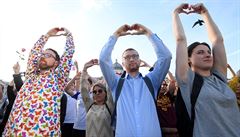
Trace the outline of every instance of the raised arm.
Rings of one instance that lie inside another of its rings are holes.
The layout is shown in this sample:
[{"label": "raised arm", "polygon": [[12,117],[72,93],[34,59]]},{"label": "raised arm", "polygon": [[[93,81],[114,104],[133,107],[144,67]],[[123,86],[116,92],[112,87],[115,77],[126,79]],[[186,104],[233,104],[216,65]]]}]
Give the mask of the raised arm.
[{"label": "raised arm", "polygon": [[59,34],[62,35],[66,36],[66,44],[64,50],[65,48],[63,55],[61,57],[60,62],[58,67],[59,75],[58,73],[59,78],[59,82],[60,80],[62,84],[60,86],[62,90],[63,90],[67,83],[70,71],[73,63],[72,62],[72,58],[75,51],[75,45],[74,47],[73,37],[71,33],[68,29],[64,28],[60,28],[61,31],[63,31],[63,34]]},{"label": "raised arm", "polygon": [[[80,91],[80,77],[76,79],[75,82],[75,89],[76,91]],[[76,68],[76,74],[80,73],[79,72],[78,62],[76,61],[75,60],[74,64]]]},{"label": "raised arm", "polygon": [[176,81],[173,75],[169,70],[168,72],[168,76],[169,80],[168,90],[173,96],[175,89],[176,91]]},{"label": "raised arm", "polygon": [[131,34],[127,31],[131,29],[132,28],[128,25],[123,25],[116,30],[112,36],[110,36],[109,40],[102,49],[100,54],[99,61],[100,67],[103,75],[108,85],[112,92],[113,90],[114,92],[113,88],[117,83],[118,78],[115,73],[113,69],[112,64],[113,64],[111,58],[112,51],[116,42],[119,37],[128,35]]},{"label": "raised arm", "polygon": [[39,40],[35,43],[33,48],[31,49],[28,60],[26,73],[25,78],[27,79],[32,76],[36,75],[36,74],[38,70],[38,63],[41,53],[42,55],[44,45],[45,45],[48,39],[49,38],[54,36],[58,36],[57,34],[60,30],[60,29],[56,27],[57,28],[54,28],[50,30],[44,35],[41,36]]},{"label": "raised arm", "polygon": [[[77,92],[80,91],[80,81],[81,72],[80,72],[76,73],[76,74],[67,84],[64,90],[66,92],[71,96],[72,96],[77,93],[74,92],[77,91]],[[74,85],[74,89],[70,88]],[[77,88],[78,86],[79,88]]]},{"label": "raised arm", "polygon": [[155,94],[157,97],[157,93],[161,83],[161,82],[158,81],[163,81],[168,71],[171,61],[172,55],[168,48],[167,48],[163,42],[156,34],[152,33],[152,31],[146,27],[140,24],[135,24],[131,26],[131,29],[137,31],[131,34],[134,35],[140,35],[142,34],[148,37],[148,38],[152,44],[153,47],[156,55],[157,56],[157,60],[155,63],[154,69],[149,73],[147,75],[151,80],[154,88]]},{"label": "raised arm", "polygon": [[206,8],[202,3],[198,3],[200,4],[193,5],[190,7],[194,10],[192,11],[199,14],[202,16],[206,26],[209,39],[211,41],[212,45],[212,49],[214,61],[213,68],[219,71],[225,75],[226,77],[227,75],[227,59],[225,50],[224,46],[223,37],[219,29],[215,23],[214,22],[209,12]]},{"label": "raised arm", "polygon": [[236,74],[232,68],[228,63],[227,66],[227,67],[230,71],[233,77],[237,76],[236,75]]},{"label": "raised arm", "polygon": [[141,60],[140,67],[145,67],[149,68],[149,71],[152,71],[153,67],[148,64],[148,63],[141,59],[140,62]]},{"label": "raised arm", "polygon": [[98,65],[98,59],[91,59],[91,60],[86,63],[85,63],[84,67],[82,71],[82,74],[80,80],[80,90],[82,94],[83,101],[85,105],[85,109],[88,110],[90,106],[93,102],[94,101],[90,98],[89,94],[89,90],[88,85],[89,85],[88,80],[89,77],[88,76],[87,69],[95,65]]},{"label": "raised arm", "polygon": [[16,90],[19,91],[23,84],[23,83],[20,72],[20,66],[18,62],[13,66],[14,74],[13,75],[15,86],[16,86]]},{"label": "raised arm", "polygon": [[176,76],[181,80],[186,82],[187,80],[187,70],[189,69],[188,62],[187,44],[187,41],[183,27],[179,16],[180,13],[186,13],[186,11],[184,10],[188,9],[188,4],[182,4],[176,8],[173,13],[173,31],[175,36],[176,44]]}]

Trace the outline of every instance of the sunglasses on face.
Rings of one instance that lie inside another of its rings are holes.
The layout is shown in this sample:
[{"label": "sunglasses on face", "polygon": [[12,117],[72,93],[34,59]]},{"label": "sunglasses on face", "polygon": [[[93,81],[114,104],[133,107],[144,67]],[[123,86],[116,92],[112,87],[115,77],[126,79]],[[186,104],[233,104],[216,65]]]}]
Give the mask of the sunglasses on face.
[{"label": "sunglasses on face", "polygon": [[168,86],[168,84],[162,84],[162,86]]},{"label": "sunglasses on face", "polygon": [[51,58],[51,57],[55,59],[57,58],[53,55],[49,53],[42,53],[42,57],[47,58]]},{"label": "sunglasses on face", "polygon": [[98,92],[100,94],[104,91],[101,89],[97,89],[99,90],[93,90],[93,94],[97,94]]}]

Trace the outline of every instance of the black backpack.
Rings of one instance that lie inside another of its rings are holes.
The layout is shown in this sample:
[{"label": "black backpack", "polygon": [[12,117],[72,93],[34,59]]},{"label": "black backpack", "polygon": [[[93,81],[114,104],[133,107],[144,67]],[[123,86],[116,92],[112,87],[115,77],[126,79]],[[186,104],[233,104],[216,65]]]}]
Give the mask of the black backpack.
[{"label": "black backpack", "polygon": [[[117,86],[115,96],[114,110],[112,115],[111,118],[111,125],[114,127],[116,127],[116,107],[118,99],[120,95],[123,84],[125,79],[126,71],[124,71],[119,80]],[[156,108],[157,110],[157,102],[154,96],[154,88],[152,84],[150,79],[146,76],[142,78],[144,79],[144,81],[146,84],[154,100]]]},{"label": "black backpack", "polygon": [[[176,98],[175,105],[177,121],[177,126],[179,137],[192,137],[193,135],[193,131],[195,115],[195,105],[200,92],[202,86],[204,81],[203,80],[202,76],[198,75],[200,74],[195,73],[191,95],[191,115],[192,117],[189,116],[183,99],[181,93],[180,88],[178,88],[177,96]],[[213,73],[216,77],[223,81],[219,76]]]}]

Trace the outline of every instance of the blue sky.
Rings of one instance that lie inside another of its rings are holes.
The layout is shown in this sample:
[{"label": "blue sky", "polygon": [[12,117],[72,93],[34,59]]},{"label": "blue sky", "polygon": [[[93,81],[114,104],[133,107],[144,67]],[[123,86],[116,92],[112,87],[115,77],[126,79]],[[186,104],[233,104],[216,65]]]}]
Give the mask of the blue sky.
[{"label": "blue sky", "polygon": [[[149,28],[160,37],[171,51],[173,55],[170,71],[175,72],[175,50],[176,48],[172,30],[172,12],[176,6],[183,2],[194,4],[201,2],[206,6],[215,22],[221,31],[225,41],[225,46],[229,63],[235,71],[240,69],[239,63],[240,59],[240,0],[202,0],[198,1],[194,0],[20,0],[0,0],[0,14],[1,18],[0,27],[0,79],[11,81],[13,72],[12,67],[16,61],[20,61],[21,67],[21,71],[25,71],[26,67],[26,61],[20,60],[16,52],[21,50],[22,48],[26,48],[26,52],[24,52],[25,59],[27,59],[29,50],[42,34],[46,34],[48,30],[54,27],[62,26],[67,28],[73,33],[76,49],[74,60],[77,60],[81,69],[85,62],[93,58],[98,58],[101,49],[108,39],[111,34],[119,27],[124,24],[129,24],[140,23]],[[146,61],[153,66],[156,57],[151,44],[145,36],[128,36],[120,38],[115,46],[112,57],[114,63],[116,58],[120,64],[123,50],[130,47],[139,50],[140,58]],[[205,26],[192,28],[193,23],[198,19],[201,19],[200,15],[192,14],[190,15],[181,15],[182,20],[187,38],[189,44],[195,41],[205,41],[209,43],[206,31]],[[50,47],[56,49],[62,55],[66,38],[62,37],[60,38],[51,38],[46,45],[46,48]],[[90,69],[90,74],[94,76],[101,76],[99,67],[94,67]],[[148,71],[145,69],[141,69],[143,73]]]}]

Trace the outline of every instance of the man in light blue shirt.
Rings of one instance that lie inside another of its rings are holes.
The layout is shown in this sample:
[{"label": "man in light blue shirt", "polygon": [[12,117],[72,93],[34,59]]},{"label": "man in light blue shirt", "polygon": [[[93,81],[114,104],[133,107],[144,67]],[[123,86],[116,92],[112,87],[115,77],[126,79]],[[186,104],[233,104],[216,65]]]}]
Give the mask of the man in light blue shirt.
[{"label": "man in light blue shirt", "polygon": [[[127,25],[121,26],[109,39],[109,40],[103,48],[100,54],[100,67],[109,87],[113,94],[113,98],[115,98],[116,90],[120,76],[115,74],[112,65],[111,54],[117,39],[121,36],[130,35],[128,34],[137,35],[146,35],[152,43],[157,56],[157,60],[154,67],[154,70],[146,75],[151,81],[154,88],[155,100],[153,98],[148,88],[143,79],[143,76],[139,73],[140,61],[139,55],[137,51],[131,48],[124,51],[122,55],[122,63],[127,73],[119,98],[118,97],[116,112],[117,112],[116,131],[115,130],[116,137],[127,137],[131,136],[138,137],[161,137],[161,133],[160,126],[158,118],[154,101],[156,100],[159,87],[166,75],[168,71],[170,64],[172,56],[169,50],[157,36],[157,35],[152,33],[151,30],[140,24],[135,24],[131,26]],[[131,30],[134,30],[134,33],[130,33]]]}]

